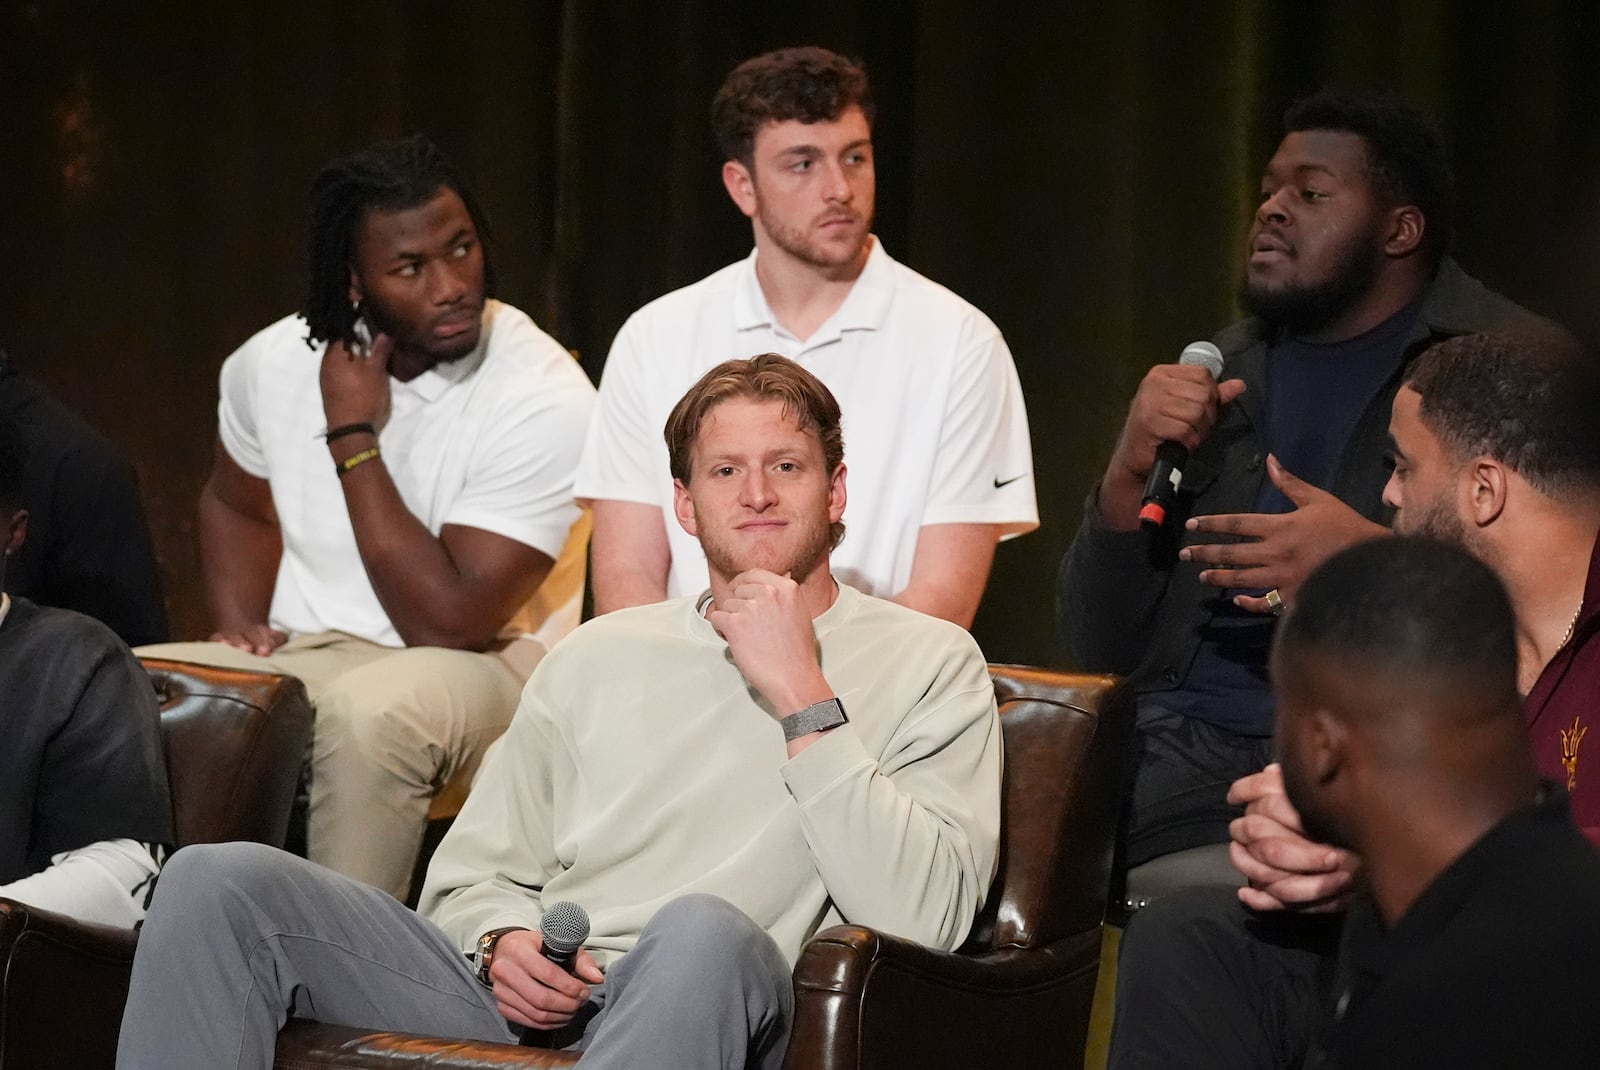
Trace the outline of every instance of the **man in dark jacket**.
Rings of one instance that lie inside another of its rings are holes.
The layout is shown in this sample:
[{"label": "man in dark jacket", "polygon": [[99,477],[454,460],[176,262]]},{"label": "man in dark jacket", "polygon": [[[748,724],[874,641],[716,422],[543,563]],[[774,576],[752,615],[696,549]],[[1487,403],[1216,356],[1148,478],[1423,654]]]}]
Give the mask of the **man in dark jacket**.
[{"label": "man in dark jacket", "polygon": [[[1127,863],[1133,867],[1174,851],[1228,841],[1228,822],[1241,812],[1227,801],[1229,786],[1270,761],[1274,711],[1265,668],[1276,611],[1292,601],[1301,579],[1338,549],[1385,532],[1390,513],[1380,500],[1389,469],[1384,459],[1390,404],[1411,359],[1435,340],[1481,329],[1555,329],[1472,279],[1446,256],[1451,230],[1451,176],[1437,132],[1421,114],[1390,101],[1324,92],[1294,103],[1285,116],[1288,132],[1266,168],[1248,249],[1240,300],[1254,316],[1216,335],[1225,363],[1219,383],[1202,367],[1159,364],[1142,381],[1111,459],[1060,571],[1058,599],[1061,633],[1081,667],[1131,676],[1139,692],[1137,762],[1127,827]],[[1139,529],[1142,490],[1162,441],[1182,442],[1191,452],[1172,517],[1157,535]]]},{"label": "man in dark jacket", "polygon": [[22,455],[24,494],[29,507],[29,538],[13,556],[6,570],[5,590],[42,605],[73,610],[101,621],[131,646],[167,640],[168,620],[154,550],[133,467],[117,447],[13,366],[0,349],[0,423],[10,428]]},{"label": "man in dark jacket", "polygon": [[[80,613],[37,605],[25,598],[0,593],[0,769],[0,896],[108,925],[132,928],[142,917],[156,875],[173,841],[173,821],[160,736],[157,703],[150,679],[127,646],[102,623]],[[0,424],[0,582],[9,579],[8,566],[25,543],[30,517],[25,502],[22,452],[8,428]]]}]

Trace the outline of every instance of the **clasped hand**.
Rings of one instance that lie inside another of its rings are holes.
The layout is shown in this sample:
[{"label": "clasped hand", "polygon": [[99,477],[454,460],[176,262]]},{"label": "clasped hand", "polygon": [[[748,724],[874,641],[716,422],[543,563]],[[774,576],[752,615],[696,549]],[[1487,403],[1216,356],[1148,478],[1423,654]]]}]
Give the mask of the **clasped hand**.
[{"label": "clasped hand", "polygon": [[[1186,523],[1189,531],[1226,534],[1254,540],[1247,542],[1190,545],[1179,552],[1179,559],[1209,565],[1198,576],[1203,583],[1222,588],[1277,588],[1285,604],[1292,604],[1295,593],[1310,573],[1335,553],[1360,541],[1389,533],[1389,529],[1366,519],[1335,496],[1287,472],[1273,455],[1266,458],[1269,477],[1297,508],[1284,514],[1237,513],[1195,516]],[[1236,595],[1233,603],[1248,611],[1265,614],[1274,610],[1264,597]]]},{"label": "clasped hand", "polygon": [[1305,835],[1300,816],[1286,794],[1280,765],[1274,763],[1233,783],[1228,795],[1229,803],[1245,806],[1246,814],[1230,823],[1230,859],[1249,883],[1237,892],[1244,905],[1262,911],[1330,912],[1342,909],[1354,890],[1361,863],[1354,853],[1313,841]]}]

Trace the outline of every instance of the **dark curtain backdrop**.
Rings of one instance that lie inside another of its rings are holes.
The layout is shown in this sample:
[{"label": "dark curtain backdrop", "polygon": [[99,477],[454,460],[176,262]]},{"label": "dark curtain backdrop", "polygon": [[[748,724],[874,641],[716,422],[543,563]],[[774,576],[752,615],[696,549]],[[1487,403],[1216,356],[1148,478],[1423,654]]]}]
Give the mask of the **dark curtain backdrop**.
[{"label": "dark curtain backdrop", "polygon": [[302,294],[305,190],[322,161],[372,139],[428,131],[471,175],[493,220],[503,295],[576,350],[597,380],[612,335],[632,308],[746,253],[750,230],[723,195],[705,113],[714,87],[739,58],[788,43],[821,43],[866,59],[878,98],[879,234],[892,254],[983,307],[1008,336],[1029,398],[1043,530],[1002,546],[976,633],[992,659],[1055,663],[1052,576],[1142,372],[1234,316],[1232,294],[1259,169],[1279,136],[1277,120],[1287,100],[1326,81],[1390,88],[1438,115],[1460,170],[1459,256],[1470,270],[1529,307],[1574,319],[1598,305],[1600,248],[1575,236],[1600,230],[1590,199],[1600,170],[1600,8],[1588,0],[1506,5],[1407,0],[1367,5],[1136,2],[1096,4],[860,3],[630,3],[623,0],[305,4],[240,0],[227,4],[6,1],[0,15],[0,338],[17,361],[127,448],[140,469],[180,635],[204,634],[193,507],[213,448],[216,367],[246,335],[297,306]]}]

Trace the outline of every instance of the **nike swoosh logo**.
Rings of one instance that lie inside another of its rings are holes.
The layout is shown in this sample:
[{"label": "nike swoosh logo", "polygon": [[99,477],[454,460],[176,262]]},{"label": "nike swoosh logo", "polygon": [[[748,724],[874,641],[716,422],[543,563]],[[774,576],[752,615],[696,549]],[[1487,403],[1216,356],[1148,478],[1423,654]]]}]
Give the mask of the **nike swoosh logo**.
[{"label": "nike swoosh logo", "polygon": [[1027,473],[1001,481],[997,476],[993,481],[993,485],[995,489],[1000,489],[1025,477]]}]

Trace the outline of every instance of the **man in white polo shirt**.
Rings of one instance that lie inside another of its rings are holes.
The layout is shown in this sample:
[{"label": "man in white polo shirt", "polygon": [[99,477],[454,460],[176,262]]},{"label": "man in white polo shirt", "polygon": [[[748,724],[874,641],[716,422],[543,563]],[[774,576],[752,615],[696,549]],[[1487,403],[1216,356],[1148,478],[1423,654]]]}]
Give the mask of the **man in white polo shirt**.
[{"label": "man in white polo shirt", "polygon": [[1012,358],[995,324],[970,304],[891,259],[871,232],[875,193],[871,132],[873,110],[865,73],[858,65],[821,48],[776,51],[747,61],[730,74],[713,103],[713,122],[725,160],[722,175],[731,199],[751,221],[756,245],[750,257],[643,307],[622,326],[609,355],[578,478],[577,495],[593,504],[592,581],[596,613],[700,591],[708,584],[705,557],[695,540],[670,521],[672,491],[660,429],[673,404],[704,371],[722,361],[772,351],[796,360],[826,383],[842,405],[853,461],[849,537],[832,556],[835,575],[864,591],[969,626],[980,603],[998,540],[1034,529],[1038,523],[1026,413]]},{"label": "man in white polo shirt", "polygon": [[205,587],[216,630],[210,642],[145,647],[140,653],[294,674],[304,680],[316,706],[307,845],[310,859],[404,897],[433,794],[447,781],[470,776],[488,744],[505,729],[533,664],[580,619],[585,525],[571,483],[595,391],[569,354],[518,310],[485,297],[493,281],[481,242],[482,217],[466,187],[432,144],[415,137],[331,162],[313,184],[310,293],[304,314],[285,318],[251,337],[222,367],[217,456],[200,504]]}]

